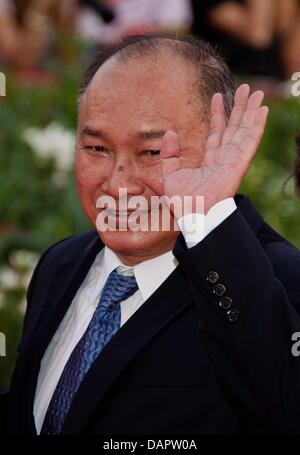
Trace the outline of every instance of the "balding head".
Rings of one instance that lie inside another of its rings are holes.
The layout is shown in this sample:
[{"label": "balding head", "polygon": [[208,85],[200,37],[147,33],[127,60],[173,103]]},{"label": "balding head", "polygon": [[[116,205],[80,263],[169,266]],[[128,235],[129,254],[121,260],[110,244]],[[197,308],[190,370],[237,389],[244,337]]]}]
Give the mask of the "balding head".
[{"label": "balding head", "polygon": [[103,65],[111,59],[117,60],[121,63],[134,62],[137,66],[141,61],[144,66],[148,60],[150,64],[159,63],[162,68],[164,63],[164,59],[173,60],[173,71],[178,72],[181,65],[190,74],[191,78],[190,82],[191,88],[195,89],[195,95],[201,101],[201,111],[204,118],[208,116],[210,101],[214,93],[218,92],[223,95],[225,110],[228,119],[232,108],[235,90],[233,79],[229,69],[227,65],[210,44],[190,36],[176,36],[157,34],[142,36],[131,36],[118,43],[101,50],[87,70],[81,84],[79,102],[96,74]]}]

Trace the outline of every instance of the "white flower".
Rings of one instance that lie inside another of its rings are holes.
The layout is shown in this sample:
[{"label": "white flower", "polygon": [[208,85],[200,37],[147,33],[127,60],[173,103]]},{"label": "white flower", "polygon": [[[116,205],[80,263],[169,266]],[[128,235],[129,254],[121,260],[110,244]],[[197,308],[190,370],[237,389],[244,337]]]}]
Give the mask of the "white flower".
[{"label": "white flower", "polygon": [[19,275],[10,267],[2,267],[0,270],[0,287],[3,289],[14,289],[19,287]]},{"label": "white flower", "polygon": [[66,129],[61,125],[55,122],[51,122],[46,128],[42,129],[34,128],[35,127],[24,129],[22,136],[24,141],[30,145],[34,152],[44,159],[54,158],[56,162],[59,171],[66,172],[72,168],[75,143],[75,132]]},{"label": "white flower", "polygon": [[13,266],[14,267],[18,269],[33,270],[36,264],[37,264],[38,258],[39,257],[37,253],[27,250],[22,249],[20,250],[16,250],[11,252],[9,256],[9,260],[10,262]]}]

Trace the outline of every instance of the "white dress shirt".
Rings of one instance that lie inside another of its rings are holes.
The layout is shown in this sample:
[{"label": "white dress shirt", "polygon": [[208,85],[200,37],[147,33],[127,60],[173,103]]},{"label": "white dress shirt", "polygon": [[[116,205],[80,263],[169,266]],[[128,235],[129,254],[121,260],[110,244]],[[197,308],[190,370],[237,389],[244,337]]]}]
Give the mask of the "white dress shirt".
[{"label": "white dress shirt", "polygon": [[[76,294],[63,319],[52,339],[45,353],[41,362],[34,403],[34,415],[37,433],[40,434],[45,415],[54,391],[65,366],[73,350],[87,328],[99,301],[102,290],[110,273],[117,268],[119,273],[127,275],[134,275],[138,285],[138,290],[130,297],[121,303],[121,327],[159,287],[173,271],[177,267],[178,263],[171,250],[164,254],[131,267],[124,265],[113,251],[105,246],[97,255],[88,273]],[[229,198],[220,202],[211,208],[207,215],[195,214],[186,215],[177,222],[184,236],[188,248],[192,248],[228,217],[236,208],[233,198]],[[196,229],[191,229],[191,226],[196,226]]]}]

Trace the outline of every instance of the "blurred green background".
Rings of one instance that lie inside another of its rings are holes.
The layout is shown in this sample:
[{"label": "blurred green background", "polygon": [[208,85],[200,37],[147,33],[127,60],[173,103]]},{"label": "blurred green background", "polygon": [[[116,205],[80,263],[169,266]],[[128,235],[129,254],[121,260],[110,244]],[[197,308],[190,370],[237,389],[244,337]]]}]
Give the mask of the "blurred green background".
[{"label": "blurred green background", "polygon": [[[63,68],[57,61],[49,64],[54,80],[49,84],[27,85],[7,75],[7,96],[0,99],[0,329],[6,336],[6,357],[0,357],[0,391],[7,387],[16,358],[17,346],[26,304],[25,293],[33,269],[41,252],[57,241],[70,235],[75,235],[89,229],[88,223],[83,216],[77,197],[72,167],[74,137],[76,128],[76,98],[84,64],[80,61]],[[289,178],[292,172],[295,150],[294,138],[300,130],[300,108],[299,99],[289,99],[268,101],[270,112],[268,124],[264,138],[240,191],[248,194],[258,209],[272,226],[300,248],[300,202],[294,194],[293,180]]]}]

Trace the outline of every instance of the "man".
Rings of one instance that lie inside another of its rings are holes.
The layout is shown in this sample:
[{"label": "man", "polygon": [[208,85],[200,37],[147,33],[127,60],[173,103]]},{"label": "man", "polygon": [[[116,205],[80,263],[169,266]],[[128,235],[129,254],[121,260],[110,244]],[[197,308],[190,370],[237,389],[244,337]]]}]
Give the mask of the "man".
[{"label": "man", "polygon": [[[81,88],[75,165],[79,195],[84,212],[94,227],[93,231],[61,241],[43,255],[33,275],[28,291],[28,304],[17,364],[6,401],[6,432],[16,434],[182,434],[264,432],[298,432],[300,412],[300,360],[292,354],[292,335],[300,330],[299,309],[300,256],[297,250],[268,226],[246,197],[234,196],[258,146],[266,124],[267,108],[262,105],[263,93],[259,91],[249,96],[249,86],[243,85],[235,92],[229,69],[208,44],[193,39],[154,35],[130,38],[99,55],[87,72]],[[149,215],[163,213],[161,206],[152,210],[152,198],[163,195],[175,224],[164,230],[160,220],[158,229],[129,229],[133,210],[137,216],[135,226],[145,219],[144,227],[149,228]],[[170,200],[175,196],[192,202],[182,209]],[[129,203],[124,209],[120,189],[126,189]],[[135,198],[147,201],[146,208],[137,205]],[[203,206],[197,202],[200,196],[205,197]]]}]

